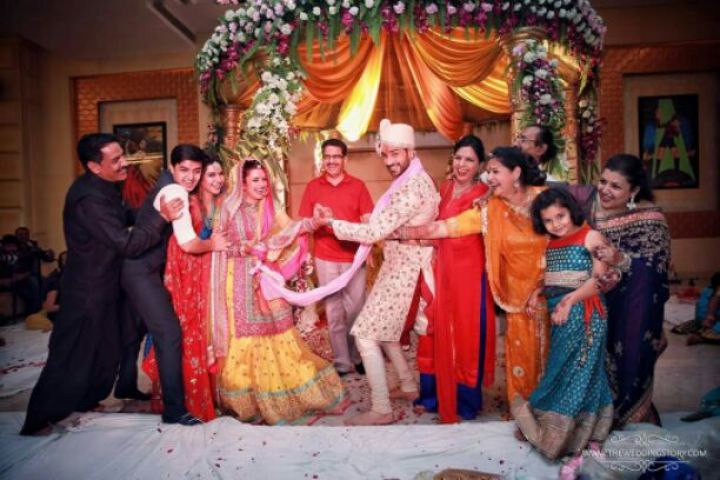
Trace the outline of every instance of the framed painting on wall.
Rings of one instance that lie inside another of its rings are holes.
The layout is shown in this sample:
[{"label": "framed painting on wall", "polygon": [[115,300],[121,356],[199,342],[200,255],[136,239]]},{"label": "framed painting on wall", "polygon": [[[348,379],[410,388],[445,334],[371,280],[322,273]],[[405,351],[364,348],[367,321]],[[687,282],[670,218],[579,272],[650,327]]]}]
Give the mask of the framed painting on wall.
[{"label": "framed painting on wall", "polygon": [[643,97],[638,97],[638,135],[640,156],[650,176],[653,189],[670,189],[699,188],[699,151],[698,94],[691,95],[674,95]]},{"label": "framed painting on wall", "polygon": [[119,138],[128,162],[128,176],[123,188],[123,196],[132,208],[139,208],[147,193],[156,182],[162,170],[167,168],[167,127],[166,122],[147,122],[145,123],[117,124],[113,125],[113,133]]}]

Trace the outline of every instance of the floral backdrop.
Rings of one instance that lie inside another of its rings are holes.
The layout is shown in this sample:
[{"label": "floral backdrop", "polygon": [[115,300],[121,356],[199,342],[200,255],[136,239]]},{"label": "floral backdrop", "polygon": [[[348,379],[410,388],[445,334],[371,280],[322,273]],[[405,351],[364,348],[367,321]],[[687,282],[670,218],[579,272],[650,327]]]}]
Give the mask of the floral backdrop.
[{"label": "floral backdrop", "polygon": [[[196,66],[204,99],[214,112],[212,144],[223,144],[223,127],[219,113],[225,103],[246,104],[247,110],[238,147],[240,156],[253,155],[274,163],[288,154],[289,140],[300,129],[338,128],[348,139],[363,134],[376,120],[372,116],[384,66],[389,61],[402,62],[398,80],[416,97],[402,99],[417,111],[414,125],[434,129],[453,140],[460,136],[464,101],[493,113],[509,113],[509,94],[525,101],[521,124],[543,124],[552,128],[560,140],[566,123],[562,83],[557,58],[571,57],[577,71],[577,112],[580,181],[587,181],[595,172],[602,122],[597,116],[598,76],[605,26],[587,0],[447,0],[441,1],[393,0],[217,0],[229,8],[197,56]],[[529,29],[537,33],[534,38],[514,44],[504,55],[497,42]],[[512,86],[504,82],[509,67],[515,74]],[[336,66],[346,76],[335,80],[332,66]],[[560,171],[567,166],[555,165]]]}]

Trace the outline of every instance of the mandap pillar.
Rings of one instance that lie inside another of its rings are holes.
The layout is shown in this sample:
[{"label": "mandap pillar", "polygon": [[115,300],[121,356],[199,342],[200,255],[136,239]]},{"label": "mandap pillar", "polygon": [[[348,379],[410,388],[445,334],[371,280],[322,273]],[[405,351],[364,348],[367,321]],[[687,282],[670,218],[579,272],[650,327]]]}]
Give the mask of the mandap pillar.
[{"label": "mandap pillar", "polygon": [[522,128],[522,119],[528,107],[527,103],[521,96],[519,91],[515,91],[514,87],[516,78],[519,73],[516,66],[518,59],[513,51],[516,46],[520,45],[528,40],[542,41],[545,35],[543,30],[535,27],[522,27],[511,33],[506,34],[500,37],[498,42],[508,59],[509,63],[507,82],[512,111],[510,124],[511,128],[511,137],[514,140]]},{"label": "mandap pillar", "polygon": [[567,181],[572,184],[577,183],[579,178],[578,165],[579,154],[578,145],[579,136],[578,131],[577,107],[578,103],[577,92],[577,85],[575,81],[570,81],[564,90],[565,96],[564,105],[566,116],[566,124],[563,133],[565,141],[565,155],[568,168]]},{"label": "mandap pillar", "polygon": [[[238,143],[242,129],[242,124],[244,117],[245,108],[243,106],[235,104],[227,104],[221,108],[222,121],[225,131],[224,133],[223,146],[230,150],[234,151]],[[239,159],[233,158],[237,161]]]},{"label": "mandap pillar", "polygon": [[[562,132],[564,147],[560,160],[568,167],[567,180],[571,183],[576,183],[579,177],[578,168],[579,154],[578,143],[579,135],[577,113],[578,66],[571,59],[565,58],[560,60],[557,72],[561,79],[564,86],[563,92],[564,96],[563,106],[565,111],[566,123]],[[525,27],[499,38],[499,43],[510,62],[509,74],[507,80],[510,99],[513,111],[511,115],[511,135],[514,140],[522,126],[522,119],[528,107],[527,102],[521,97],[520,92],[513,89],[518,72],[515,65],[519,60],[513,52],[514,48],[528,40],[542,42],[545,38],[544,30],[534,27]]]}]

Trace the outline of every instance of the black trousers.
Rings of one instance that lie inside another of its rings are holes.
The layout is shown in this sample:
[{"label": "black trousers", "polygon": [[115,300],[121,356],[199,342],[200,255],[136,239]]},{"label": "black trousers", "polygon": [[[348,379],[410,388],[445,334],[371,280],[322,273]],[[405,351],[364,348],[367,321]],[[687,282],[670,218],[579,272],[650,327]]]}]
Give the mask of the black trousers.
[{"label": "black trousers", "polygon": [[22,434],[31,434],[48,426],[50,422],[60,421],[74,411],[86,411],[93,408],[110,394],[116,377],[120,349],[117,296],[106,296],[96,292],[92,295],[80,291],[68,293],[63,299],[63,307],[54,324],[49,343],[49,350],[46,364],[31,395]]},{"label": "black trousers", "polygon": [[139,315],[147,330],[152,335],[158,367],[164,407],[163,420],[175,420],[187,412],[184,403],[184,391],[182,369],[182,338],[180,325],[172,305],[170,297],[162,281],[162,271],[150,271],[141,263],[134,263],[129,266],[127,261],[123,268],[121,284],[131,308]]},{"label": "black trousers", "polygon": [[117,382],[115,388],[116,394],[121,394],[135,392],[138,388],[138,369],[137,364],[141,346],[147,330],[139,315],[133,309],[130,305],[126,297],[124,297],[122,303],[121,316],[121,333],[122,347]]}]

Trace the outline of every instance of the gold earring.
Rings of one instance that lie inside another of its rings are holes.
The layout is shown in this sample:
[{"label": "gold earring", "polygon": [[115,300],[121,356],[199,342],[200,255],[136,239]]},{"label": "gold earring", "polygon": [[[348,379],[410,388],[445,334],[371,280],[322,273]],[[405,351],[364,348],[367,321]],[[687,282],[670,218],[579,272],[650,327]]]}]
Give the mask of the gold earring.
[{"label": "gold earring", "polygon": [[634,193],[632,193],[629,202],[626,203],[626,206],[628,210],[635,210],[637,207],[637,203],[636,205],[635,198],[636,194]]}]

